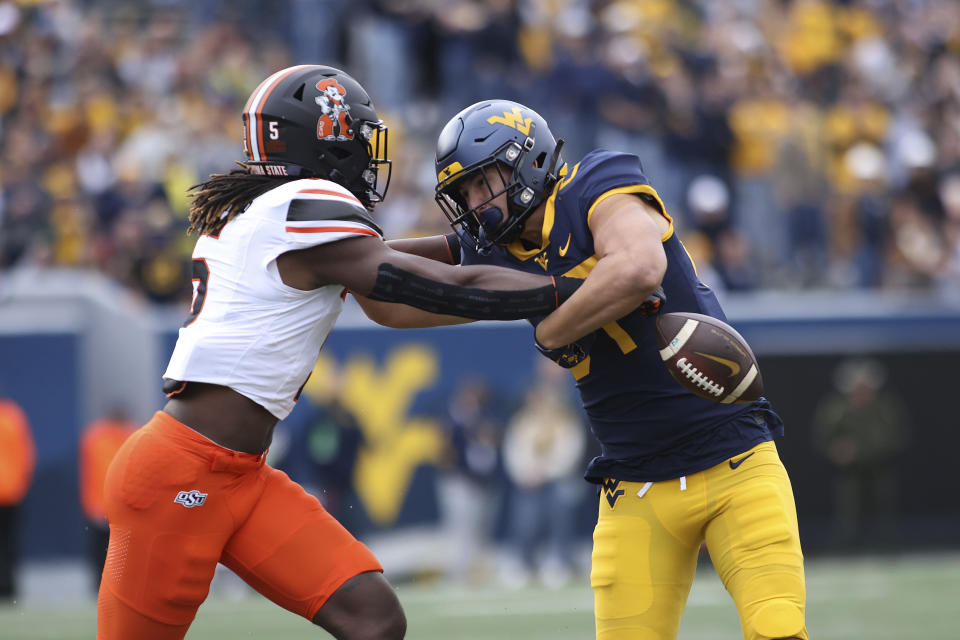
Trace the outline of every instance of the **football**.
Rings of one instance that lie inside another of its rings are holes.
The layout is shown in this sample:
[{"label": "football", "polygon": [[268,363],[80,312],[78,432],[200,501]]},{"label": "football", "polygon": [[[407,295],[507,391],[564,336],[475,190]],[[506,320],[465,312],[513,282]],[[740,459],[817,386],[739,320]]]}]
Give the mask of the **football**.
[{"label": "football", "polygon": [[739,333],[726,323],[716,318],[701,314],[684,312],[658,314],[656,321],[656,335],[661,357],[673,378],[693,394],[719,403],[741,403],[754,401],[763,395],[763,385],[757,361],[749,346]]}]

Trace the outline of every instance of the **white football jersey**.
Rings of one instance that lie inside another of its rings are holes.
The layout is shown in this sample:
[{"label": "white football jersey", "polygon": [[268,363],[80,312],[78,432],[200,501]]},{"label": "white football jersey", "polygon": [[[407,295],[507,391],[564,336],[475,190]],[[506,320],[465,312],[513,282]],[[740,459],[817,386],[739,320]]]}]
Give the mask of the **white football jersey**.
[{"label": "white football jersey", "polygon": [[173,380],[212,383],[228,387],[260,404],[281,420],[291,412],[299,392],[314,367],[321,348],[341,311],[344,287],[332,284],[307,292],[283,284],[275,259],[285,252],[364,235],[382,237],[370,215],[357,198],[341,185],[322,179],[300,179],[283,184],[254,199],[246,210],[229,221],[217,236],[201,235],[193,252],[193,298],[188,319],[181,329],[164,378]]}]

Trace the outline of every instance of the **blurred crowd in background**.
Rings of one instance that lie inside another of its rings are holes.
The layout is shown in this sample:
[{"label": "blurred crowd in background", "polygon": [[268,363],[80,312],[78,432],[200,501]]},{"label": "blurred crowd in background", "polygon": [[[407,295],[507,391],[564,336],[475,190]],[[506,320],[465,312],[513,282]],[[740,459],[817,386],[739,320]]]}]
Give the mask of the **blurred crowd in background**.
[{"label": "blurred crowd in background", "polygon": [[908,288],[945,296],[960,293],[960,11],[955,0],[287,0],[266,3],[253,0],[0,0],[0,269],[37,265],[99,269],[156,303],[178,303],[190,294],[189,260],[193,239],[186,236],[187,188],[243,158],[240,111],[251,90],[271,72],[294,63],[325,63],[341,67],[364,84],[389,128],[394,182],[377,215],[389,238],[445,232],[449,228],[433,201],[435,138],[443,124],[461,108],[487,97],[513,98],[546,117],[571,162],[598,146],[636,153],[671,213],[703,279],[718,290]]}]

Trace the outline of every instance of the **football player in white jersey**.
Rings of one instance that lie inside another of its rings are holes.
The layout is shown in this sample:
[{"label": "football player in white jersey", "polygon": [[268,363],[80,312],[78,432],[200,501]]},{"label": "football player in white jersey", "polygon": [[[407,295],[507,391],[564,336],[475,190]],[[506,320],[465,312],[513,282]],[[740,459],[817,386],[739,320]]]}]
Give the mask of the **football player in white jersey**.
[{"label": "football player in white jersey", "polygon": [[[127,441],[108,470],[105,505],[112,532],[98,602],[98,639],[153,640],[182,639],[207,593],[217,562],[225,564],[266,597],[346,640],[402,638],[407,627],[403,611],[376,558],[295,482],[263,462],[275,424],[291,410],[338,315],[347,289],[373,300],[410,304],[394,306],[398,315],[413,307],[434,313],[437,325],[475,319],[516,319],[548,314],[573,292],[578,282],[493,267],[459,267],[457,235],[436,239],[436,255],[449,264],[395,251],[386,245],[371,213],[390,185],[387,134],[365,90],[347,74],[327,66],[299,65],[273,73],[254,91],[243,110],[245,163],[194,188],[189,231],[200,234],[193,256],[194,299],[163,379],[169,403]],[[391,324],[404,326],[400,315]]]}]

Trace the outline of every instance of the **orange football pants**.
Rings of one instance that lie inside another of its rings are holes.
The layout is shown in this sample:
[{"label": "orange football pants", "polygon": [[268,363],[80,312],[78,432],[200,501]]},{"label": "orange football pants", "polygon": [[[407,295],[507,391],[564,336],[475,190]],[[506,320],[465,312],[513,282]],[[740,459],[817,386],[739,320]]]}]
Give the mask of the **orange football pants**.
[{"label": "orange football pants", "polygon": [[206,596],[218,562],[223,563],[263,595],[288,610],[311,620],[330,596],[346,581],[362,572],[383,570],[374,555],[285,473],[264,464],[264,457],[224,449],[163,412],[159,412],[124,443],[112,462],[105,482],[105,505],[110,528],[110,540],[98,601],[98,640],[181,640]]}]

